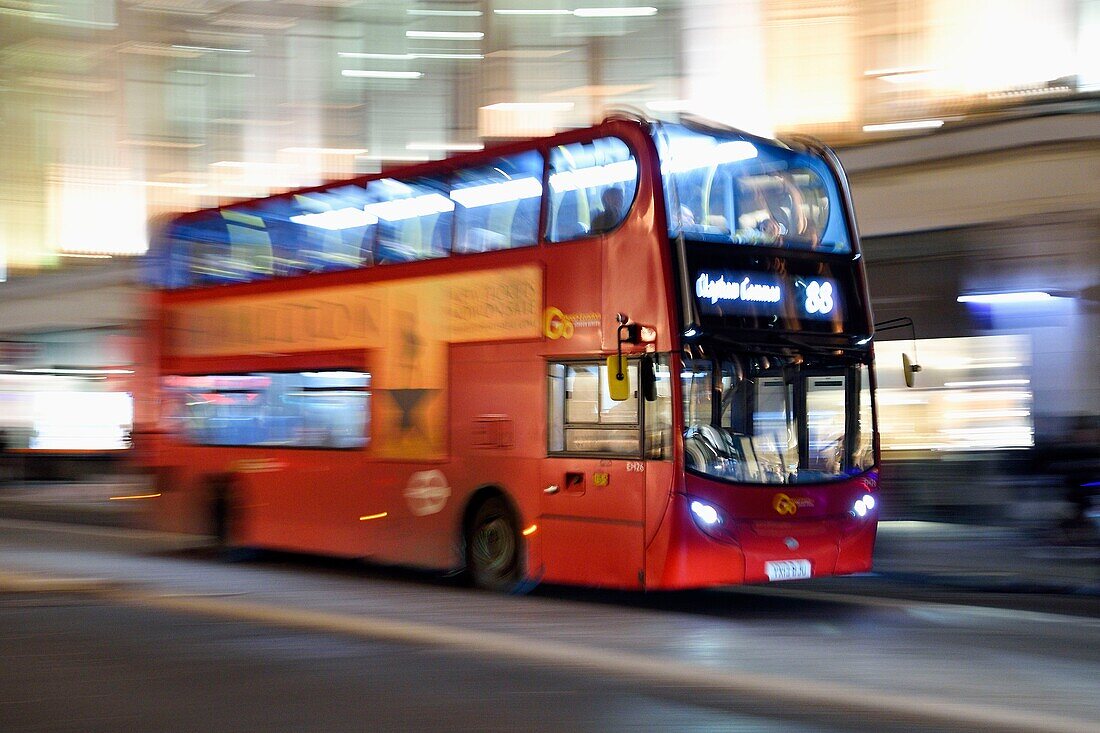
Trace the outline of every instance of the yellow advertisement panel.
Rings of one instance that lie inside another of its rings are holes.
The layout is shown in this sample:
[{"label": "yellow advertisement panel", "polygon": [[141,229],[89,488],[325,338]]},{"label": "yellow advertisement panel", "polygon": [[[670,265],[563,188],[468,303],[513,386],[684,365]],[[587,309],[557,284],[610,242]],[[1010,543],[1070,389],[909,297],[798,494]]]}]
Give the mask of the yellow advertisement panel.
[{"label": "yellow advertisement panel", "polygon": [[313,289],[289,293],[224,298],[215,301],[179,304],[168,308],[168,354],[177,357],[202,357],[372,348],[372,432],[371,445],[378,456],[407,459],[428,459],[442,456],[446,446],[446,348],[449,343],[538,338],[542,332],[542,274],[539,266],[527,265],[493,271],[450,274],[396,281]]}]

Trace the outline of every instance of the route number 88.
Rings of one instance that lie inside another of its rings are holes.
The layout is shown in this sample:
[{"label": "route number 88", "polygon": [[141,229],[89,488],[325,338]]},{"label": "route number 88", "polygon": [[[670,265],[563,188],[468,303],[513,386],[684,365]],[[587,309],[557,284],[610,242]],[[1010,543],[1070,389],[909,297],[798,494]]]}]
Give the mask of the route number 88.
[{"label": "route number 88", "polygon": [[806,293],[805,308],[808,314],[813,314],[817,313],[824,314],[831,313],[834,307],[833,290],[833,285],[829,282],[810,281],[806,288]]}]

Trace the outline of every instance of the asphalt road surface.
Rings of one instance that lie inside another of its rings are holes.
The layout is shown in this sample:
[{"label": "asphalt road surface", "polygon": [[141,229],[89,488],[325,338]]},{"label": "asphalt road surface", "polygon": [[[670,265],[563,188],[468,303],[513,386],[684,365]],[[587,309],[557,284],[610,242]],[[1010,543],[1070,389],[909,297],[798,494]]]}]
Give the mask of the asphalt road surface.
[{"label": "asphalt road surface", "polygon": [[1100,623],[1087,600],[1045,610],[1006,608],[996,598],[930,602],[897,594],[862,595],[850,584],[824,592],[815,584],[643,596],[545,587],[530,597],[509,597],[471,591],[440,579],[312,558],[266,555],[250,562],[226,564],[186,539],[125,530],[0,521],[0,731],[205,730],[209,731],[478,730],[879,730],[1100,731]]}]

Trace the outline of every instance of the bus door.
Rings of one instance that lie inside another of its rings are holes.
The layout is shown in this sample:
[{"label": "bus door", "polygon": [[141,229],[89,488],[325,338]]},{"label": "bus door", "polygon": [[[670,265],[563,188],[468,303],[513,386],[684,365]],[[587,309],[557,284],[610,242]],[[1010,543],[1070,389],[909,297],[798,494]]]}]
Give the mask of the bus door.
[{"label": "bus door", "polygon": [[645,523],[646,463],[642,458],[641,404],[637,395],[637,367],[631,366],[632,397],[622,402],[611,401],[607,386],[606,364],[591,362],[554,363],[550,364],[549,453],[540,470],[541,508],[539,520],[544,581],[636,588],[642,585]]}]

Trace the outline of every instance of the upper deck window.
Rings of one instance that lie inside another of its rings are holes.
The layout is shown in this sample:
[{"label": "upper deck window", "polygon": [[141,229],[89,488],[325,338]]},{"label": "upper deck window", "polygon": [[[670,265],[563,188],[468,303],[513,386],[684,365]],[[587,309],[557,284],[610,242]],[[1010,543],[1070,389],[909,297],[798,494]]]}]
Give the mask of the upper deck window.
[{"label": "upper deck window", "polygon": [[638,165],[634,155],[626,143],[617,138],[607,137],[588,142],[557,146],[551,151],[549,184],[550,196],[546,236],[549,241],[562,242],[611,231],[624,220],[637,192]]},{"label": "upper deck window", "polygon": [[853,252],[839,189],[828,165],[814,154],[794,151],[783,146],[724,132],[703,133],[678,125],[662,125],[658,137],[671,237],[682,233],[688,239],[846,254]]},{"label": "upper deck window", "polygon": [[483,252],[537,245],[544,159],[539,151],[527,151],[438,175],[406,179],[382,178],[363,183],[348,183],[199,212],[173,221],[161,235],[150,259],[151,279],[157,285],[175,288],[246,282],[270,278],[444,257],[450,254]]},{"label": "upper deck window", "polygon": [[377,233],[375,260],[380,263],[405,262],[447,256],[452,239],[455,204],[449,196],[447,181],[435,178],[424,178],[408,181],[386,178],[370,182],[366,188],[370,202],[364,206],[365,213],[376,221]]},{"label": "upper deck window", "polygon": [[455,173],[450,195],[456,206],[455,240],[453,250],[457,253],[472,253],[535,245],[538,240],[538,222],[542,190],[543,156],[534,150],[515,155],[497,158],[486,165],[459,170]]}]

